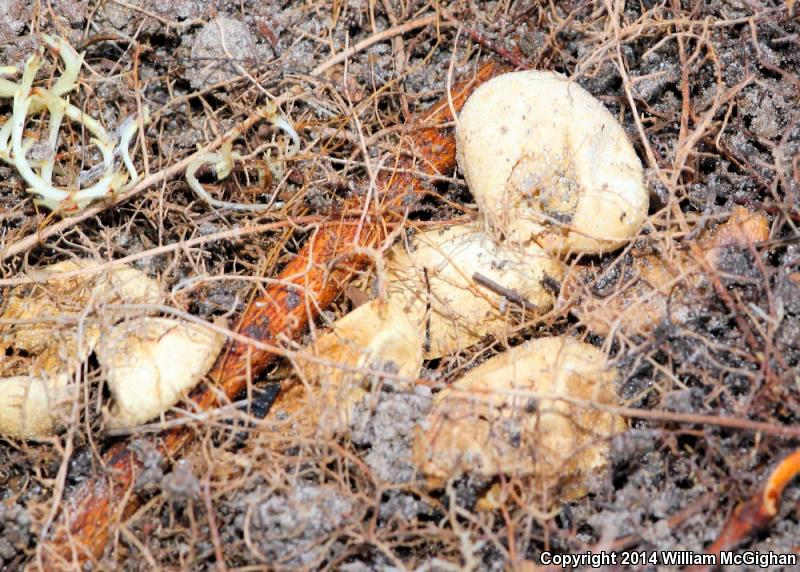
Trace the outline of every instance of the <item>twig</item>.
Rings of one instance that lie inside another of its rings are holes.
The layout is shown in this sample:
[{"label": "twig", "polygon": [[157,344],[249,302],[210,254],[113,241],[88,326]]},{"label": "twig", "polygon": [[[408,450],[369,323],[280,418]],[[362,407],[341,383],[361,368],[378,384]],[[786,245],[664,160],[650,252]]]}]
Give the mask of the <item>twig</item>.
[{"label": "twig", "polygon": [[[564,395],[554,395],[525,390],[511,390],[496,393],[516,397],[567,402],[582,408],[595,409],[626,417],[657,421],[698,425],[709,425],[739,430],[756,432],[786,438],[800,438],[800,427],[788,425],[780,425],[740,418],[715,415],[693,414],[668,411],[650,410],[600,403],[595,401],[571,397]],[[481,392],[474,390],[459,392],[450,387],[453,392],[471,396]]]},{"label": "twig", "polygon": [[204,481],[203,492],[204,503],[207,513],[208,522],[215,554],[216,563],[216,567],[219,572],[226,572],[227,568],[225,564],[221,540],[219,534],[219,530],[216,521],[215,513],[211,496],[209,479]]},{"label": "twig", "polygon": [[310,72],[310,76],[318,76],[333,67],[343,62],[348,58],[355,54],[364,50],[375,44],[416,29],[425,27],[436,22],[437,18],[437,14],[430,14],[405,23],[397,26],[394,26],[375,34],[355,44],[345,51],[341,52],[319,65]]},{"label": "twig", "polygon": [[519,55],[506,48],[498,42],[490,39],[476,29],[467,27],[443,8],[442,13],[447,20],[465,31],[472,41],[503,58],[517,69],[526,69],[530,68],[529,62]]},{"label": "twig", "polygon": [[[738,505],[726,522],[716,541],[707,549],[706,553],[719,556],[721,552],[735,549],[754,535],[767,527],[778,512],[782,492],[791,481],[800,474],[800,448],[784,458],[771,473],[763,487],[749,500]],[[713,566],[696,566],[686,569],[693,572],[708,572]]]},{"label": "twig", "polygon": [[534,312],[538,315],[545,313],[546,310],[530,302],[514,290],[505,287],[492,280],[479,272],[475,272],[472,277],[473,281],[504,297],[510,301],[522,307],[527,310]]},{"label": "twig", "polygon": [[[263,233],[289,227],[300,227],[321,223],[320,216],[307,216],[295,218],[287,217],[279,221],[231,229],[192,238],[156,247],[121,258],[80,268],[67,272],[59,273],[59,278],[66,279],[107,271],[113,267],[126,265],[140,260],[162,255],[177,250],[185,250],[215,241],[226,240],[236,241],[250,235]],[[27,276],[4,279],[0,279],[0,287],[18,286],[38,282],[36,275]]]},{"label": "twig", "polygon": [[800,438],[800,427],[780,425],[764,422],[754,421],[740,418],[715,415],[691,414],[613,406],[602,406],[601,409],[627,417],[658,421],[703,425],[708,425],[755,432],[788,438]]}]

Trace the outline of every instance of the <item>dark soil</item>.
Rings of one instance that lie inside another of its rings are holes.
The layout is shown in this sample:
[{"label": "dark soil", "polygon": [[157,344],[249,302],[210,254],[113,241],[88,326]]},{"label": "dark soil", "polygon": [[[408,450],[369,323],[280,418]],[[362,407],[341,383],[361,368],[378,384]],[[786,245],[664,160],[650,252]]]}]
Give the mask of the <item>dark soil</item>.
[{"label": "dark soil", "polygon": [[[791,426],[800,425],[800,26],[793,1],[448,2],[130,0],[130,2],[0,0],[0,65],[21,65],[39,44],[39,31],[66,36],[74,46],[87,50],[80,89],[71,98],[110,128],[138,108],[135,87],[153,115],[146,139],[151,173],[193,152],[264,102],[265,91],[278,99],[304,140],[302,152],[288,165],[285,177],[252,199],[245,172],[219,187],[216,195],[238,201],[267,201],[275,193],[285,206],[269,216],[216,210],[197,200],[181,178],[147,190],[2,264],[3,278],[73,256],[117,259],[183,240],[284,216],[330,214],[348,193],[360,192],[366,168],[352,115],[356,111],[371,158],[396,147],[411,114],[445,94],[449,66],[454,77],[466,77],[489,57],[572,76],[620,119],[648,171],[652,217],[631,252],[667,252],[686,241],[671,209],[680,209],[695,231],[714,228],[737,205],[769,215],[771,238],[754,249],[730,248],[721,256],[720,275],[733,307],[707,281],[681,301],[687,311],[666,319],[648,337],[595,337],[568,310],[547,323],[524,328],[512,344],[533,336],[573,332],[609,349],[621,372],[619,393],[626,406],[664,412],[663,421],[631,420],[629,431],[614,440],[609,471],[596,475],[589,497],[554,505],[523,479],[487,482],[468,477],[432,492],[410,464],[409,434],[429,406],[430,391],[412,394],[378,388],[352,421],[348,440],[286,438],[287,412],[273,411],[249,427],[239,421],[198,426],[199,437],[182,461],[171,467],[144,436],[136,449],[148,470],[137,478],[136,491],[146,503],[123,523],[113,523],[112,541],[101,560],[85,569],[221,569],[215,561],[220,550],[229,569],[515,570],[537,561],[543,550],[570,553],[592,550],[703,550],[715,539],[733,507],[753,495],[778,461],[799,445],[797,440],[714,425],[670,422],[669,413],[692,413]],[[88,403],[73,432],[50,443],[0,442],[0,570],[17,570],[36,560],[39,535],[55,503],[63,505],[79,483],[101,473],[101,454],[114,440],[102,434],[96,405],[102,396],[88,378]],[[309,234],[305,229],[250,235],[245,240],[216,240],[199,248],[144,257],[134,263],[174,292],[170,304],[205,319],[240,314],[254,285],[238,276],[271,276],[288,261]],[[0,163],[0,251],[52,221],[36,209],[14,169]],[[747,550],[800,553],[800,485],[789,486],[772,527],[745,544]],[[439,9],[441,22],[369,47],[316,78],[309,72],[344,48],[398,23]],[[458,173],[453,181],[435,185],[414,218],[446,219],[473,212],[472,198]],[[426,364],[425,377],[446,384],[471,363],[480,350],[485,356],[500,348],[492,339],[468,353]],[[502,510],[479,510],[484,491],[501,481],[514,489]],[[270,127],[255,128],[240,142],[242,154],[282,137]],[[615,264],[619,253],[583,261],[599,276]],[[290,368],[278,367],[266,381],[289,383]],[[347,311],[353,296],[331,307],[330,318]],[[63,463],[68,463],[63,491],[55,480]],[[188,282],[200,275],[227,279]],[[369,294],[368,277],[355,284]]]}]

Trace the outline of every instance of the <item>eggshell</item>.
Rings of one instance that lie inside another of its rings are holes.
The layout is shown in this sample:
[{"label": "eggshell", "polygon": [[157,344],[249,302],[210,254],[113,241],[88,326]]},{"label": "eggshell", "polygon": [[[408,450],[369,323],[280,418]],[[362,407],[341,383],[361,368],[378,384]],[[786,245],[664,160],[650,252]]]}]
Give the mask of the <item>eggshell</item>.
[{"label": "eggshell", "polygon": [[162,300],[159,284],[136,269],[120,265],[98,274],[90,273],[67,277],[63,274],[90,267],[94,263],[87,260],[70,260],[29,271],[37,282],[16,287],[9,294],[2,308],[0,327],[0,351],[13,350],[0,367],[0,435],[29,439],[42,438],[54,434],[76,395],[78,384],[69,382],[80,366],[94,349],[101,335],[101,322],[93,309],[107,302],[158,303]]},{"label": "eggshell", "polygon": [[612,251],[637,234],[647,214],[649,199],[643,180],[642,166],[624,130],[603,105],[579,85],[556,73],[530,70],[499,75],[477,88],[465,104],[457,122],[457,149],[458,161],[471,191],[492,228],[505,236],[525,241],[532,240],[552,251],[594,253]]},{"label": "eggshell", "polygon": [[97,353],[113,398],[108,426],[112,428],[129,428],[157,417],[169,409],[198,384],[213,365],[224,344],[224,336],[198,325],[181,320],[144,317],[122,323],[100,341]]},{"label": "eggshell", "polygon": [[750,211],[740,206],[736,206],[732,209],[729,219],[706,234],[701,238],[701,247],[705,252],[706,259],[714,266],[718,266],[722,255],[726,249],[735,248],[746,250],[757,243],[768,240],[770,235],[769,222],[763,213]]},{"label": "eggshell", "polygon": [[489,477],[502,473],[515,476],[533,475],[543,484],[558,485],[572,498],[584,492],[592,475],[607,465],[608,438],[624,429],[625,423],[621,418],[601,410],[558,399],[562,397],[588,401],[597,404],[613,404],[617,402],[614,387],[617,370],[606,365],[605,355],[595,347],[568,337],[554,337],[533,340],[494,357],[470,371],[436,396],[431,414],[415,436],[414,459],[421,472],[437,483],[468,473]]},{"label": "eggshell", "polygon": [[57,263],[31,272],[37,277],[37,282],[16,287],[10,293],[6,302],[3,306],[2,317],[5,323],[0,325],[0,348],[13,347],[31,353],[38,353],[62,334],[70,334],[76,330],[75,320],[86,314],[77,327],[85,332],[84,345],[90,353],[99,333],[97,321],[88,316],[89,304],[99,308],[103,303],[114,302],[156,304],[161,302],[162,296],[158,283],[137,269],[124,266],[116,266],[101,273],[89,273],[63,278],[63,274],[90,267],[95,263],[87,260],[75,261],[70,260]]},{"label": "eggshell", "polygon": [[[320,425],[329,427],[334,433],[346,430],[351,409],[367,395],[369,388],[365,379],[370,370],[392,374],[411,381],[419,375],[423,359],[423,339],[419,327],[412,322],[401,308],[387,301],[373,300],[358,307],[338,320],[309,347],[305,353],[315,357],[314,361],[299,359],[304,373],[314,384],[312,391],[320,401]],[[404,385],[395,378],[391,382],[395,387]],[[410,387],[414,383],[405,383]]]},{"label": "eggshell", "polygon": [[[518,315],[528,320],[546,312],[552,307],[563,271],[561,264],[536,245],[523,246],[512,243],[497,243],[491,235],[484,232],[476,225],[454,225],[441,230],[433,230],[415,235],[410,242],[410,250],[399,244],[386,257],[386,288],[390,300],[404,310],[422,329],[426,339],[425,357],[429,359],[445,355],[472,345],[488,334],[500,336],[519,322]],[[503,294],[479,281],[476,272],[507,291]],[[518,300],[524,300],[527,306],[524,311]],[[518,298],[516,303],[505,295]]]},{"label": "eggshell", "polygon": [[40,439],[54,434],[57,428],[57,416],[69,403],[69,399],[75,397],[74,392],[69,390],[69,374],[63,370],[43,376],[23,375],[0,378],[0,436],[29,439]]},{"label": "eggshell", "polygon": [[14,356],[0,362],[0,435],[17,438],[40,439],[54,434],[58,428],[60,419],[68,417],[79,387],[79,383],[71,383],[74,374],[87,355],[84,350],[79,351],[77,342],[73,336],[67,336],[58,343],[50,343],[41,353],[31,356]]}]

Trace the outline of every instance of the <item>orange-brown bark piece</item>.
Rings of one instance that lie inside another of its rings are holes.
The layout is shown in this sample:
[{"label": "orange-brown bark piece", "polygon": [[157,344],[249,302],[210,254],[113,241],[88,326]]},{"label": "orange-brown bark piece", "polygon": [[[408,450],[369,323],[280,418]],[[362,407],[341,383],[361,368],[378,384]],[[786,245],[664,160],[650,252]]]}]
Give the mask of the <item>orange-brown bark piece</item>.
[{"label": "orange-brown bark piece", "polygon": [[752,212],[741,206],[734,207],[728,220],[706,235],[700,242],[701,248],[705,251],[708,261],[715,267],[719,265],[719,258],[724,249],[731,247],[746,249],[759,242],[766,241],[769,237],[769,224],[766,216],[762,213]]},{"label": "orange-brown bark piece", "polygon": [[[786,486],[800,474],[800,448],[782,460],[771,473],[763,487],[751,498],[737,506],[727,520],[715,542],[707,549],[706,553],[718,556],[724,551],[732,550],[748,540],[755,534],[766,528],[777,514],[782,493]],[[687,569],[696,572],[704,572],[713,568],[709,566],[697,566]]]},{"label": "orange-brown bark piece", "polygon": [[[293,339],[305,331],[310,321],[339,295],[354,272],[363,268],[368,261],[358,255],[359,247],[375,247],[385,238],[393,225],[401,222],[404,210],[425,193],[424,180],[414,174],[418,172],[426,176],[449,175],[455,167],[455,140],[450,128],[442,125],[453,120],[450,105],[446,97],[415,121],[406,139],[407,145],[395,158],[383,163],[396,167],[380,173],[376,181],[376,196],[380,206],[371,208],[362,227],[355,220],[342,217],[337,222],[321,227],[266,291],[251,302],[235,328],[238,333],[254,340],[275,344],[282,339]],[[52,569],[101,558],[115,524],[135,510],[138,501],[131,491],[142,464],[124,441],[113,446],[105,455],[106,472],[84,483],[66,501],[57,528],[45,547],[46,569]],[[209,375],[228,398],[232,399],[244,389],[247,383],[275,359],[276,355],[237,341],[228,346]],[[479,69],[475,77],[453,86],[451,93],[452,105],[457,111],[476,87],[503,70],[491,61]],[[194,435],[189,429],[175,429],[163,435],[158,442],[166,458],[174,459]],[[204,390],[194,398],[199,409],[208,409],[219,405],[218,390]],[[342,212],[360,212],[365,205],[353,200]]]}]

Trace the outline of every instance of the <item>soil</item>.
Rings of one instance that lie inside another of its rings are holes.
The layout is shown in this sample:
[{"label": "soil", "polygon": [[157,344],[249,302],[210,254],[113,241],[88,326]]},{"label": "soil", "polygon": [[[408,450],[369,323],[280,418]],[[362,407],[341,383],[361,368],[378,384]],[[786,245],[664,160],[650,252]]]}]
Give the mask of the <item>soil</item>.
[{"label": "soil", "polygon": [[[795,2],[762,0],[557,2],[519,1],[464,2],[189,0],[76,1],[0,0],[0,65],[21,66],[40,44],[38,33],[60,34],[86,53],[80,86],[70,99],[111,130],[145,103],[153,119],[134,156],[141,170],[145,145],[150,173],[174,164],[273,97],[301,134],[302,151],[286,162],[276,160],[288,147],[284,134],[264,123],[236,142],[241,154],[271,151],[273,183],[258,188],[255,165],[218,184],[210,174],[200,178],[217,198],[241,202],[281,202],[275,211],[262,214],[212,208],[195,196],[181,177],[147,189],[121,205],[107,209],[1,264],[3,280],[72,257],[111,259],[145,253],[132,264],[160,281],[171,296],[168,304],[203,319],[232,318],[244,311],[256,277],[275,276],[309,236],[308,228],[293,228],[204,243],[202,247],[147,254],[154,247],[290,216],[330,217],[344,197],[363,192],[366,175],[361,135],[371,158],[396,148],[412,116],[443,96],[450,78],[467,77],[490,57],[511,65],[564,72],[602,101],[626,130],[647,170],[652,214],[638,239],[625,251],[577,260],[594,295],[623,282],[631,257],[654,253],[666,259],[686,250],[688,241],[724,222],[736,205],[768,216],[770,236],[752,247],[725,247],[717,266],[724,299],[708,276],[683,292],[679,312],[663,317],[651,331],[598,336],[564,306],[549,320],[518,329],[510,345],[534,337],[568,333],[605,348],[620,371],[618,393],[625,406],[664,413],[660,420],[631,418],[629,430],[612,441],[609,469],[594,475],[588,496],[561,502],[522,477],[485,480],[467,474],[442,488],[430,488],[411,462],[411,436],[430,406],[432,385],[447,383],[503,347],[491,338],[458,355],[427,362],[417,391],[377,382],[351,418],[347,437],[312,434],[288,410],[268,410],[275,391],[263,391],[249,413],[197,424],[197,439],[176,464],[162,456],[148,435],[110,437],[103,428],[104,389],[90,373],[67,432],[44,443],[0,439],[0,571],[37,563],[37,548],[54,506],[64,506],[79,484],[103,474],[102,453],[119,440],[131,438],[145,470],[135,481],[142,508],[113,527],[103,558],[84,565],[85,570],[220,569],[219,555],[228,569],[469,570],[529,569],[544,550],[567,553],[606,550],[704,550],[714,541],[731,510],[756,492],[779,460],[800,445],[799,440],[747,429],[747,420],[788,427],[800,424],[800,134],[800,23]],[[15,169],[0,162],[0,251],[54,222],[35,207]],[[800,483],[788,486],[773,524],[742,546],[751,551],[800,554]],[[474,204],[459,172],[436,184],[411,219],[427,222],[475,214]],[[362,50],[316,77],[311,71],[344,49],[402,22],[436,11],[441,20]],[[55,178],[64,181],[98,158],[75,126],[64,142],[66,170]],[[321,325],[375,294],[368,275],[323,315]],[[675,422],[670,413],[713,415],[745,421],[741,428]],[[298,384],[284,363],[254,382],[254,389]],[[494,484],[515,491],[490,511],[480,501]],[[695,235],[687,235],[674,217],[681,211]],[[39,78],[58,74],[47,57]],[[11,105],[3,99],[0,115],[8,117]]]}]

